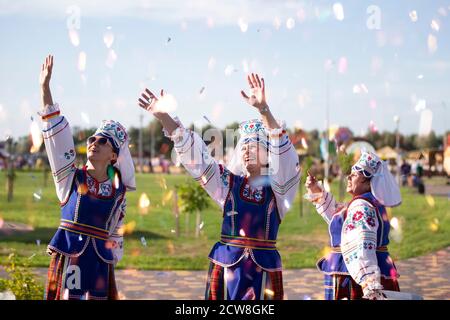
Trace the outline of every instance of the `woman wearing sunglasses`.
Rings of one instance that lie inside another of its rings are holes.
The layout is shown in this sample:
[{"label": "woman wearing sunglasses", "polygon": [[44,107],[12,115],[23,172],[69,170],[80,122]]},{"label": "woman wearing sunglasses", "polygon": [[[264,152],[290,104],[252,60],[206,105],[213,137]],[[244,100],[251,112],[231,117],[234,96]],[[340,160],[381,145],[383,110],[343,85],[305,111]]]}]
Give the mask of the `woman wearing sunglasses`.
[{"label": "woman wearing sunglasses", "polygon": [[114,275],[114,266],[123,255],[123,238],[120,230],[125,213],[126,202],[125,197],[126,190],[135,190],[134,167],[128,147],[128,136],[124,127],[119,123],[112,120],[104,121],[92,137],[87,138],[87,163],[81,170],[74,165],[76,154],[71,130],[66,118],[60,114],[59,106],[53,102],[49,84],[53,66],[53,56],[48,56],[41,69],[40,80],[42,104],[41,116],[43,121],[43,133],[45,145],[54,179],[57,195],[61,205],[61,218],[59,226],[49,245],[47,251],[51,256],[45,295],[47,300],[70,299],[118,299]]},{"label": "woman wearing sunglasses", "polygon": [[164,105],[160,105],[157,97],[146,88],[138,102],[141,107],[151,112],[161,122],[166,134],[174,141],[174,148],[180,160],[190,175],[194,177],[222,209],[223,215],[222,228],[219,241],[214,245],[209,256],[210,263],[205,298],[213,300],[253,300],[283,299],[283,288],[281,259],[276,246],[278,228],[295,197],[298,186],[300,169],[297,155],[284,129],[274,118],[266,102],[264,80],[253,74],[247,78],[252,92],[249,97],[243,90],[241,93],[246,102],[257,109],[262,119],[245,121],[240,126],[240,137],[232,158],[226,167],[217,163],[210,154],[206,145],[199,135],[183,126],[164,111]]},{"label": "woman wearing sunglasses", "polygon": [[397,279],[399,275],[387,249],[390,225],[385,207],[394,207],[401,204],[401,197],[399,188],[388,168],[386,163],[373,153],[362,152],[361,156],[352,169],[348,179],[346,191],[352,195],[352,200],[347,204],[337,203],[331,193],[325,191],[314,177],[308,174],[307,180],[305,185],[308,191],[305,197],[314,203],[318,212],[328,224],[331,244],[331,252],[317,262],[317,268],[325,274],[325,299],[329,300],[350,299],[365,299],[378,300],[386,299],[381,290],[400,291]]}]

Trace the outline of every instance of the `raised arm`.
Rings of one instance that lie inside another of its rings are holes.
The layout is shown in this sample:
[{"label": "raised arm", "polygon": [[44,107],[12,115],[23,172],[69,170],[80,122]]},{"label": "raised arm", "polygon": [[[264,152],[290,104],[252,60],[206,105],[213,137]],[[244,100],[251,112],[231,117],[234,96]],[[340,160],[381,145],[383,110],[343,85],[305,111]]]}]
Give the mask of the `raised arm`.
[{"label": "raised arm", "polygon": [[265,83],[264,78],[260,79],[258,74],[252,74],[247,76],[247,78],[251,92],[249,97],[242,89],[241,94],[245,101],[249,104],[254,107],[258,110],[260,114],[265,127],[270,130],[275,129],[280,129],[281,127],[276,120],[271,112],[266,100],[265,91]]},{"label": "raised arm", "polygon": [[43,125],[43,136],[48,158],[53,176],[56,189],[57,195],[61,203],[65,202],[69,194],[76,169],[74,163],[76,158],[76,154],[71,130],[67,120],[60,114],[59,105],[53,103],[50,87],[50,83],[53,67],[53,56],[49,55],[42,66],[40,72],[41,110],[38,114],[42,117]]},{"label": "raised arm", "polygon": [[[183,127],[180,122],[172,118],[164,109],[164,105],[159,103],[160,101],[150,90],[145,89],[138,101],[139,106],[152,113],[161,123],[164,129],[165,135],[171,139],[174,143],[174,147],[180,161],[191,176],[202,185],[202,186],[222,209],[229,190],[229,184],[231,173],[223,166],[217,163],[214,158],[210,155],[206,145],[200,136],[196,133]],[[161,89],[161,97],[164,97],[164,93]]]},{"label": "raised arm", "polygon": [[300,180],[300,169],[298,156],[286,132],[285,128],[281,123],[277,122],[268,105],[265,94],[265,83],[264,78],[260,78],[258,74],[250,74],[247,78],[250,89],[250,96],[241,90],[241,95],[248,104],[256,108],[259,112],[266,130],[269,136],[269,170],[271,186],[276,198],[278,210],[282,219],[285,214],[290,208],[295,198]]}]

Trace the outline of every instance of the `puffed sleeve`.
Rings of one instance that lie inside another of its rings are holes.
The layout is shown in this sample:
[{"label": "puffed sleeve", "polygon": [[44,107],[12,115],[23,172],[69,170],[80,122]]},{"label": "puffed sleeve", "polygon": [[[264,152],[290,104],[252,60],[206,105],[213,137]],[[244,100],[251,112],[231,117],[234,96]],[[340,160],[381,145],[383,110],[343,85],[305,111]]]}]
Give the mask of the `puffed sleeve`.
[{"label": "puffed sleeve", "polygon": [[109,230],[110,230],[109,235],[108,242],[112,251],[114,259],[115,264],[120,261],[123,255],[123,242],[124,244],[123,235],[123,228],[124,220],[126,209],[126,199],[124,198],[117,210],[111,222]]},{"label": "puffed sleeve", "polygon": [[177,118],[176,120],[179,126],[170,136],[164,131],[165,135],[171,139],[174,143],[174,148],[179,160],[187,171],[206,191],[215,202],[223,209],[224,204],[230,188],[230,181],[232,174],[226,167],[220,164],[210,155],[206,145],[198,134],[188,129],[184,128]]},{"label": "puffed sleeve", "polygon": [[278,209],[281,218],[284,218],[285,214],[290,208],[296,196],[300,180],[300,170],[299,159],[294,147],[291,142],[284,128],[274,129],[270,130],[266,128],[266,130],[269,134],[269,173],[272,189],[275,195]]},{"label": "puffed sleeve", "polygon": [[75,165],[76,153],[71,129],[67,119],[59,114],[59,107],[57,103],[51,106],[47,105],[42,113],[41,111],[44,142],[54,181],[58,198],[61,203],[65,202],[69,195],[76,169]]}]

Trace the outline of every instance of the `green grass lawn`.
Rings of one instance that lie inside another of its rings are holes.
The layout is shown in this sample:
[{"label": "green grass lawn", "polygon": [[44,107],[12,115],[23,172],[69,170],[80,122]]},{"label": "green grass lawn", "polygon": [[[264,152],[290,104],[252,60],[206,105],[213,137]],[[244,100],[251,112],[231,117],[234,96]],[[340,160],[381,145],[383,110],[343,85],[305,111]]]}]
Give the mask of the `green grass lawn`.
[{"label": "green grass lawn", "polygon": [[[171,231],[175,226],[175,219],[172,210],[173,200],[163,201],[169,191],[190,177],[183,175],[147,175],[137,175],[138,191],[127,194],[128,204],[126,223],[136,224],[133,232],[125,237],[125,252],[123,260],[119,263],[118,268],[158,269],[162,270],[185,269],[206,269],[208,265],[207,256],[213,244],[218,240],[221,226],[221,211],[211,200],[211,207],[201,213],[204,226],[198,239],[194,238],[195,216],[190,217],[190,236],[185,235],[184,214],[180,215],[181,235],[178,239]],[[43,188],[43,174],[39,172],[18,172],[13,203],[6,203],[5,174],[0,172],[0,217],[7,221],[26,223],[34,227],[34,231],[10,235],[0,235],[0,264],[6,263],[7,256],[14,249],[22,259],[27,259],[31,266],[48,267],[49,259],[45,252],[46,245],[50,240],[59,224],[59,207],[52,180]],[[398,218],[402,227],[402,238],[400,242],[391,241],[390,250],[394,259],[403,259],[431,252],[450,245],[449,200],[443,197],[430,200],[410,189],[402,189],[403,205],[391,210],[389,214]],[[303,204],[299,193],[295,202],[280,227],[277,245],[285,268],[296,268],[313,267],[328,244],[328,234],[326,224],[307,202]],[[147,215],[139,213],[139,196],[144,192],[147,194],[151,202]],[[38,192],[42,188],[42,195],[40,200],[33,197],[33,193]],[[140,240],[145,237],[146,247]],[[336,183],[331,187],[336,191]],[[299,213],[303,205],[303,215]],[[40,240],[40,247],[35,241]]]}]

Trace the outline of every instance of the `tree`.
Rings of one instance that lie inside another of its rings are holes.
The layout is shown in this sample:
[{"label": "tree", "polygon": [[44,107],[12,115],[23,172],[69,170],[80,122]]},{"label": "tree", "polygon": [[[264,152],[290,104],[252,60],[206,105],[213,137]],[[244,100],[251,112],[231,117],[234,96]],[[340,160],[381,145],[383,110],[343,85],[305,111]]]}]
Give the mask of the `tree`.
[{"label": "tree", "polygon": [[196,212],[196,224],[195,237],[198,237],[200,232],[201,215],[201,211],[209,207],[209,197],[205,190],[197,183],[189,179],[189,181],[181,185],[176,185],[177,192],[179,196],[180,206],[181,211],[186,214],[185,218],[186,226],[186,234],[190,233],[189,232],[189,214]]}]

